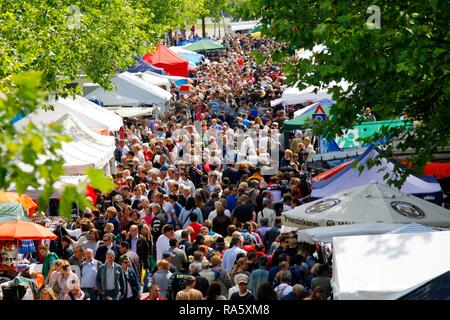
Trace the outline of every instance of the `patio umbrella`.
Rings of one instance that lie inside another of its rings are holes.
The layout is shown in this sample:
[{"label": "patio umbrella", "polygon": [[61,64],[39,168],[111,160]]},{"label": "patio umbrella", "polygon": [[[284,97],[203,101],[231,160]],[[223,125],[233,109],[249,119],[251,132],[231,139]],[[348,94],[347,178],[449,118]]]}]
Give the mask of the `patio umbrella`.
[{"label": "patio umbrella", "polygon": [[15,221],[11,221],[0,223],[0,240],[41,240],[46,239],[55,240],[57,237],[53,232],[42,226],[33,222],[23,221],[20,218]]},{"label": "patio umbrella", "polygon": [[[0,217],[4,217],[3,216],[2,212],[9,213],[5,215],[14,214],[15,217],[18,214],[23,214],[23,208],[21,211],[19,207],[23,207],[27,212],[29,217],[31,217],[38,205],[33,201],[29,195],[25,194],[20,195],[14,192],[0,192]],[[15,205],[14,203],[20,204],[20,206]]]},{"label": "patio umbrella", "polygon": [[24,208],[23,208],[21,204],[17,202],[0,202],[0,222],[15,221],[19,216],[22,220],[27,221],[31,221],[30,219],[25,216]]}]

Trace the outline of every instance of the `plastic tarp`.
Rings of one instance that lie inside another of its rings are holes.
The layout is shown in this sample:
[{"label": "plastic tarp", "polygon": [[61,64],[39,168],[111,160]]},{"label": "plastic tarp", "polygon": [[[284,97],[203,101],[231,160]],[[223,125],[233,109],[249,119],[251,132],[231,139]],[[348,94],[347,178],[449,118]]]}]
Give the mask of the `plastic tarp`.
[{"label": "plastic tarp", "polygon": [[333,152],[337,151],[341,151],[341,150],[337,144],[334,139],[327,140],[321,136],[319,142],[319,148],[321,153]]},{"label": "plastic tarp", "polygon": [[[383,178],[385,174],[393,172],[394,164],[385,159],[381,159],[381,165],[372,167],[371,169],[365,168],[360,176],[359,170],[351,165],[347,166],[330,178],[322,181],[313,182],[313,189],[311,195],[313,199],[317,199],[329,196],[346,189],[363,185],[371,181],[376,181],[382,184],[387,184]],[[433,183],[427,182],[412,175],[409,175],[400,190],[402,192],[414,195],[441,205],[443,200],[443,193],[441,187],[437,182]],[[359,164],[366,164],[369,159],[373,159],[379,154],[376,148],[371,146],[358,158]],[[382,167],[384,171],[379,171]]]},{"label": "plastic tarp", "polygon": [[49,103],[54,106],[54,110],[45,111],[44,109],[40,108],[31,114],[17,122],[14,125],[18,130],[29,123],[31,121],[36,125],[42,124],[45,125],[49,124],[59,119],[67,113],[71,113],[78,119],[88,127],[92,129],[97,129],[112,131],[118,131],[123,125],[122,118],[113,113],[82,97],[77,95],[75,98],[62,98],[55,100],[50,100]]},{"label": "plastic tarp", "polygon": [[[335,139],[339,147],[343,149],[359,147],[363,145],[363,141],[356,141],[359,139],[372,137],[376,133],[381,132],[382,128],[385,127],[389,128],[404,127],[408,130],[412,129],[412,122],[409,120],[383,120],[385,121],[380,121],[364,122],[354,127],[354,128],[345,130],[346,132],[343,136],[337,137]],[[376,145],[385,143],[389,143],[392,139],[388,136],[385,136],[374,142]]]},{"label": "plastic tarp", "polygon": [[331,226],[348,224],[380,222],[391,223],[401,223],[405,224],[414,223],[418,223],[429,226],[446,228],[450,227],[450,211],[442,207],[417,197],[403,193],[376,182],[372,182],[367,184],[359,186],[336,193],[319,200],[313,201],[299,206],[291,210],[282,213],[283,221],[283,225],[295,227],[301,229],[324,226]]},{"label": "plastic tarp", "polygon": [[115,147],[114,137],[100,135],[91,130],[78,120],[71,114],[67,114],[54,122],[64,127],[63,132],[73,140],[69,142],[63,142],[61,150],[59,152],[64,159],[64,169],[66,175],[76,175],[83,174],[86,169],[91,168],[104,168],[109,162],[113,158]]},{"label": "plastic tarp", "polygon": [[[153,72],[162,75],[166,74],[163,68],[159,68],[155,66],[152,65],[140,57],[136,55],[132,57],[136,60],[136,65],[125,70],[131,73],[142,72],[150,71],[148,72]],[[123,70],[119,71],[122,72]]]},{"label": "plastic tarp", "polygon": [[163,44],[158,44],[156,48],[156,52],[151,54],[149,53],[143,56],[142,59],[155,66],[163,68],[167,74],[171,75],[176,76],[188,77],[188,61],[167,48]]},{"label": "plastic tarp", "polygon": [[379,223],[376,222],[372,223],[362,223],[346,225],[342,225],[329,227],[320,227],[302,230],[298,231],[298,242],[305,242],[314,244],[321,242],[327,243],[331,243],[333,237],[348,236],[366,235],[375,234],[382,234],[398,229],[399,227],[403,227],[406,225],[395,223]]},{"label": "plastic tarp", "polygon": [[423,284],[415,289],[397,299],[399,300],[450,300],[450,270],[444,273]]},{"label": "plastic tarp", "polygon": [[[372,235],[333,238],[333,274],[331,283],[335,300],[390,300],[397,299],[407,293],[450,270],[450,255],[446,254],[450,240],[450,230],[440,232]],[[430,257],[434,257],[431,264]]]},{"label": "plastic tarp", "polygon": [[312,180],[314,182],[322,181],[330,178],[345,168],[352,163],[352,161],[348,161],[343,163],[324,172],[314,177]]},{"label": "plastic tarp", "polygon": [[117,94],[113,92],[106,91],[101,88],[99,88],[88,94],[84,98],[91,99],[97,99],[102,102],[104,106],[125,106],[136,107],[139,105],[139,101],[135,99],[129,97],[125,97]]},{"label": "plastic tarp", "polygon": [[155,85],[149,83],[131,73],[125,72],[114,77],[112,81],[115,87],[114,92],[124,96],[129,97],[136,99],[143,105],[157,105],[164,109],[166,105],[166,103],[170,101],[172,94],[169,92]]}]

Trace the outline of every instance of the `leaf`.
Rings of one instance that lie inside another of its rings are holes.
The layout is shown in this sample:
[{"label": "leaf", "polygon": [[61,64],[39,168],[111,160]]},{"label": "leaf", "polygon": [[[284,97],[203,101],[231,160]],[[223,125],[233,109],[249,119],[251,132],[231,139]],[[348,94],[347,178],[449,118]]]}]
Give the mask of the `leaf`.
[{"label": "leaf", "polygon": [[262,64],[265,60],[264,56],[262,55],[260,51],[255,49],[250,52],[250,55],[254,57],[257,64]]},{"label": "leaf", "polygon": [[439,3],[439,0],[429,0],[429,3],[433,9],[433,11],[437,11]]},{"label": "leaf", "polygon": [[96,169],[90,168],[86,170],[86,174],[88,175],[90,182],[91,186],[96,189],[100,190],[102,193],[106,193],[110,191],[114,188],[115,184],[114,183],[110,177],[106,177],[101,169]]},{"label": "leaf", "polygon": [[59,206],[59,215],[66,218],[70,220],[71,218],[71,212],[73,203],[77,200],[78,196],[78,192],[76,186],[72,185],[65,187],[63,192]]},{"label": "leaf", "polygon": [[284,53],[281,51],[276,51],[272,56],[272,58],[273,62],[277,63],[281,62],[284,57],[285,57],[285,53]]},{"label": "leaf", "polygon": [[319,23],[316,28],[312,31],[313,35],[317,37],[320,37],[326,32],[327,28],[327,24],[323,23]]}]

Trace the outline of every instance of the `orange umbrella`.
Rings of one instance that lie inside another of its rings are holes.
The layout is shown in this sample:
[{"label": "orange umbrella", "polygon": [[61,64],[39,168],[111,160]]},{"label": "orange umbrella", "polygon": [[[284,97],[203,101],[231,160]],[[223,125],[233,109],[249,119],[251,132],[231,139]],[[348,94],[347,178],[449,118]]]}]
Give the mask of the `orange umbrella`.
[{"label": "orange umbrella", "polygon": [[28,210],[29,209],[37,208],[37,204],[32,200],[30,196],[23,194],[19,196],[19,194],[14,192],[0,192],[0,202],[17,202],[21,204],[24,208]]},{"label": "orange umbrella", "polygon": [[0,223],[0,240],[41,240],[46,239],[55,240],[57,237],[53,232],[42,226],[33,222],[24,221],[20,220],[11,221]]}]

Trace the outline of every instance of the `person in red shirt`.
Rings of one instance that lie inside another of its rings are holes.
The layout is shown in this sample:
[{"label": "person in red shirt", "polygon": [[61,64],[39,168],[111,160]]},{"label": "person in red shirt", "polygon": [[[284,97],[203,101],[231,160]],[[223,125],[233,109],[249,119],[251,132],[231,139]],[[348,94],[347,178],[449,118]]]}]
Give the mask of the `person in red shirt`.
[{"label": "person in red shirt", "polygon": [[200,230],[203,226],[202,224],[198,223],[198,218],[197,214],[193,213],[195,214],[191,214],[190,219],[193,222],[187,226],[190,227],[192,227],[193,231],[194,231],[191,236],[191,239],[195,239],[198,234],[199,234]]},{"label": "person in red shirt", "polygon": [[143,152],[145,161],[152,161],[153,159],[154,154],[150,147],[148,143],[144,143],[143,146]]}]

